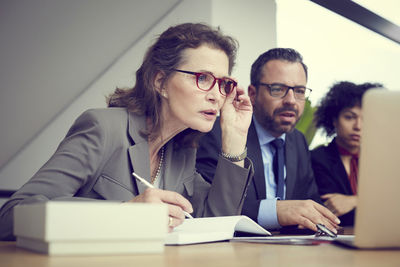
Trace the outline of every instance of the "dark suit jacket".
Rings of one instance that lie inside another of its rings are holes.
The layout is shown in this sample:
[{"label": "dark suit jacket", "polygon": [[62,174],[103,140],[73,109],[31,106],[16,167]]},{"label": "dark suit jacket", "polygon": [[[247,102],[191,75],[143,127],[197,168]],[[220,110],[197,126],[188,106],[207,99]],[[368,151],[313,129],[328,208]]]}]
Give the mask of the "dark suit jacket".
[{"label": "dark suit jacket", "polygon": [[[91,109],[83,113],[75,122],[53,156],[49,160],[35,175],[4,204],[0,211],[0,239],[15,239],[12,234],[13,216],[13,207],[17,205],[53,200],[90,200],[129,201],[147,188],[141,183],[136,183],[131,174],[133,170],[150,182],[150,172],[149,151],[147,138],[141,135],[140,131],[146,128],[146,118],[132,113],[123,108]],[[196,148],[177,147],[173,139],[166,144],[163,179],[164,183],[163,189],[180,193],[192,203],[195,217],[202,217],[236,215],[240,214],[244,199],[245,192],[252,176],[251,162],[246,159],[246,168],[242,168],[223,158],[219,158],[215,177],[212,185],[205,181],[195,170]]]},{"label": "dark suit jacket", "polygon": [[[339,193],[347,195],[353,195],[348,177],[338,151],[335,139],[327,146],[321,146],[315,149],[311,153],[312,161],[312,165],[319,192],[321,195],[329,193]],[[355,209],[338,218],[341,220],[341,225],[345,226],[354,225],[354,221]]]},{"label": "dark suit jacket", "polygon": [[[302,133],[295,129],[286,135],[285,150],[286,164],[286,200],[297,200],[312,199],[321,203],[311,166],[310,153],[305,139]],[[249,129],[247,140],[248,156],[253,162],[255,172],[253,180],[249,186],[243,207],[242,213],[257,221],[259,207],[261,200],[266,199],[264,171],[260,146],[256,130],[253,121]],[[221,146],[221,132],[219,120],[214,125],[213,130],[205,135],[200,141],[200,146],[197,152],[197,161],[196,166],[197,170],[206,180],[211,181],[214,174]]]}]

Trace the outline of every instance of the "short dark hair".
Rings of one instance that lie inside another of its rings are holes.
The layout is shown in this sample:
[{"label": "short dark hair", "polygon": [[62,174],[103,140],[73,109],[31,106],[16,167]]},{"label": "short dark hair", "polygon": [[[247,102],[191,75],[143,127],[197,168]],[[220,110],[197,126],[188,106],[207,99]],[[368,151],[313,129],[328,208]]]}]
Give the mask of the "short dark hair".
[{"label": "short dark hair", "polygon": [[250,79],[252,85],[256,86],[260,81],[262,74],[262,69],[265,64],[269,61],[274,60],[285,60],[293,63],[298,62],[303,66],[307,80],[308,76],[308,72],[307,67],[304,63],[301,54],[294,49],[290,48],[273,48],[260,55],[257,59],[252,65],[251,70],[251,75]]},{"label": "short dark hair", "polygon": [[314,114],[314,121],[317,128],[323,128],[326,132],[328,136],[332,136],[335,132],[335,128],[333,123],[338,117],[341,111],[346,108],[351,108],[357,106],[362,107],[362,97],[366,91],[372,88],[380,88],[384,86],[379,83],[365,83],[357,85],[357,84],[347,81],[340,81],[333,85],[325,96],[321,101],[317,108],[316,112]]},{"label": "short dark hair", "polygon": [[[234,38],[223,34],[219,28],[213,28],[205,24],[199,23],[184,23],[169,28],[160,35],[152,46],[148,48],[141,66],[136,73],[136,83],[133,88],[123,89],[118,88],[107,99],[109,107],[126,107],[131,111],[140,115],[145,115],[151,119],[153,127],[147,133],[151,138],[158,135],[161,127],[161,98],[158,91],[154,87],[154,79],[159,72],[165,73],[163,84],[169,79],[174,72],[173,70],[182,64],[184,50],[188,48],[197,48],[203,45],[222,50],[227,56],[229,61],[229,74],[231,74],[235,61],[238,44]],[[186,133],[190,131],[183,131]]]}]

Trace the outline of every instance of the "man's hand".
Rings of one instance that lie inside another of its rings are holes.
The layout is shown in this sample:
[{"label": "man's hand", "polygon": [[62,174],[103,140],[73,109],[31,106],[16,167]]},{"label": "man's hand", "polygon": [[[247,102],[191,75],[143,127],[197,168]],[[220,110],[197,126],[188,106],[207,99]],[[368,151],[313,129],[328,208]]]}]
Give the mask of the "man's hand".
[{"label": "man's hand", "polygon": [[191,204],[188,200],[178,193],[171,191],[164,190],[152,188],[148,188],[141,194],[133,198],[128,202],[135,202],[158,203],[163,203],[167,204],[169,213],[169,231],[172,232],[173,228],[183,223],[185,216],[183,210],[187,211],[188,213],[192,213],[193,209]]},{"label": "man's hand", "polygon": [[342,194],[336,193],[332,193],[330,194],[326,194],[321,196],[321,199],[327,200],[323,203],[331,212],[337,216],[340,216],[349,212],[354,209],[357,205],[357,196],[344,195]]},{"label": "man's hand", "polygon": [[328,209],[312,200],[277,200],[277,209],[278,221],[281,226],[297,225],[301,228],[307,228],[318,232],[316,225],[318,223],[325,225],[329,229],[335,233],[337,233],[338,224],[340,223],[340,220],[330,211]]}]

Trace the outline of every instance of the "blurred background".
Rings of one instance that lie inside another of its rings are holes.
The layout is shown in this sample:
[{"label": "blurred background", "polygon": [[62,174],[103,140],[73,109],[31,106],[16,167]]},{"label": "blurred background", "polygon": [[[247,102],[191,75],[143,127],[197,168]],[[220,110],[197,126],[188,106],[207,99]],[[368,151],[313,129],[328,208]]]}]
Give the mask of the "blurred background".
[{"label": "blurred background", "polygon": [[[134,75],[141,63],[146,49],[160,33],[170,26],[185,22],[204,22],[214,26],[220,26],[224,32],[235,37],[240,44],[236,67],[233,74],[242,86],[247,87],[250,79],[250,66],[260,53],[274,47],[292,47],[300,52],[309,68],[309,86],[313,90],[308,103],[311,111],[304,115],[306,121],[299,124],[305,132],[311,127],[312,110],[333,83],[342,80],[357,82],[380,82],[391,90],[400,90],[397,78],[399,74],[400,50],[399,42],[383,35],[379,30],[388,31],[399,40],[400,1],[394,0],[340,0],[331,1],[287,0],[145,0],[112,0],[0,0],[0,199],[0,205],[8,195],[21,186],[40,168],[53,153],[75,119],[86,109],[106,106],[105,97],[117,87],[131,87],[134,83]],[[311,131],[309,142],[311,148],[327,142],[323,133]],[[334,11],[332,7],[324,6],[323,1],[348,11],[350,18]],[[378,25],[378,31],[367,28],[355,20],[360,19]],[[364,16],[366,10],[373,14],[373,18]],[[379,19],[390,22],[383,25]]]}]

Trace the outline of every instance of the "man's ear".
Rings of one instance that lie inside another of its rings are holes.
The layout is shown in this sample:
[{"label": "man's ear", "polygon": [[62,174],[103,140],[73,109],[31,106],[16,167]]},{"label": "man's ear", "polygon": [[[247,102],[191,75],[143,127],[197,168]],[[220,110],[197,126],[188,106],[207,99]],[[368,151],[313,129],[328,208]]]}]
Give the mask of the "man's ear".
[{"label": "man's ear", "polygon": [[163,71],[159,71],[156,75],[154,81],[154,87],[157,92],[162,96],[168,98],[167,93],[164,86],[165,78],[165,73]]},{"label": "man's ear", "polygon": [[257,90],[255,86],[251,85],[249,85],[248,88],[248,95],[250,99],[253,106],[254,106],[256,101],[257,95]]}]

